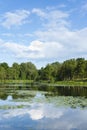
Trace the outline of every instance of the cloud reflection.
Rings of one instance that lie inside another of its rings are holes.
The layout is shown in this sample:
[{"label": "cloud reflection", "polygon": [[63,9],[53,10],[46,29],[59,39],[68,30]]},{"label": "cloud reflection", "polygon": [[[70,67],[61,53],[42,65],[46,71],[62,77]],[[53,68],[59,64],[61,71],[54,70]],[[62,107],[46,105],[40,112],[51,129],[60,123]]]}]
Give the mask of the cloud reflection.
[{"label": "cloud reflection", "polygon": [[0,119],[6,118],[10,118],[17,117],[17,116],[21,117],[27,114],[29,117],[30,118],[33,120],[38,120],[44,118],[49,118],[54,119],[55,118],[59,118],[63,115],[63,111],[65,111],[57,108],[56,108],[51,104],[45,104],[37,103],[39,104],[33,103],[30,108],[26,108],[16,109],[9,110],[5,113],[1,113]]},{"label": "cloud reflection", "polygon": [[[79,108],[74,109],[67,107],[64,108],[64,107],[55,106],[51,101],[51,103],[47,103],[43,94],[37,93],[35,97],[32,99],[32,103],[27,102],[28,105],[29,103],[29,106],[26,105],[25,107],[21,108],[12,109],[4,110],[0,110],[0,125],[1,123],[2,122],[7,123],[7,121],[12,122],[14,125],[14,120],[18,122],[18,126],[19,125],[24,128],[24,125],[29,126],[27,125],[32,125],[33,130],[43,130],[41,129],[48,130],[87,130],[87,124],[86,126],[87,118],[87,111],[85,108],[84,110]],[[37,102],[40,101],[41,98],[41,102]],[[13,102],[13,101],[14,100],[10,101]],[[43,103],[42,101],[43,98]],[[21,130],[20,128],[19,130]],[[20,105],[20,102],[19,103]]]}]

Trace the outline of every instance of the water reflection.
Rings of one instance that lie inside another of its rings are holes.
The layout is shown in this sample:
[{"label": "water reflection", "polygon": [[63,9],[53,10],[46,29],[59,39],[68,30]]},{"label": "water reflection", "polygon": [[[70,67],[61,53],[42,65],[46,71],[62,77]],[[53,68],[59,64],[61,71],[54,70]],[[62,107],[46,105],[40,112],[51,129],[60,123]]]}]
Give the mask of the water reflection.
[{"label": "water reflection", "polygon": [[71,96],[83,96],[87,97],[87,87],[60,87],[62,86],[54,88],[57,90],[54,92],[58,92],[58,95]]},{"label": "water reflection", "polygon": [[[72,97],[79,96],[83,96],[87,98],[87,87],[83,87],[79,86],[74,87],[68,86],[70,87],[62,86],[63,87],[59,86],[49,86],[45,85],[39,86],[33,86],[31,85],[30,87],[30,83],[28,86],[28,84],[24,86],[17,86],[15,84],[15,88],[14,86],[10,86],[10,88],[8,87],[0,88],[0,98],[5,99],[6,99],[10,92],[13,96],[13,98],[18,98],[17,90],[21,90],[20,91],[25,90],[31,91],[32,90],[42,91],[49,92],[48,94],[50,94],[54,96],[56,95],[61,96],[74,96]],[[23,94],[21,98],[25,95]],[[21,89],[19,88],[21,87]]]},{"label": "water reflection", "polygon": [[10,95],[6,97],[8,98],[5,100],[10,101],[14,98]]},{"label": "water reflection", "polygon": [[[13,109],[6,110],[0,111],[0,130],[10,130],[8,129],[15,130],[27,130],[31,128],[33,130],[87,130],[87,122],[86,124],[87,118],[87,111],[85,108],[83,112],[83,110],[79,108],[75,109],[60,107],[55,106],[53,103],[40,103],[32,102],[32,104],[28,107]],[[15,125],[16,123],[16,127]]]},{"label": "water reflection", "polygon": [[[58,96],[58,94],[54,96],[54,93],[52,96],[51,93],[52,91],[45,92],[39,91],[23,91],[25,90],[18,91],[18,90],[13,93],[12,92],[12,91],[8,93],[6,99],[0,99],[0,130],[87,130],[87,98],[79,96]],[[16,95],[16,98],[14,98],[14,94]],[[59,91],[62,93],[62,90]]]}]

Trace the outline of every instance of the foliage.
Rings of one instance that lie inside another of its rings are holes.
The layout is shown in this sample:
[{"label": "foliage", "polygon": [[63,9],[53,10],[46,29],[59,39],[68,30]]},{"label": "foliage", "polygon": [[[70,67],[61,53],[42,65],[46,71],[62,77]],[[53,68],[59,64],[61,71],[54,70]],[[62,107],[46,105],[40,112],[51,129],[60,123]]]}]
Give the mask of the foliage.
[{"label": "foliage", "polygon": [[82,80],[86,81],[87,77],[87,60],[86,60],[83,58],[78,58],[76,59],[72,59],[64,61],[63,63],[55,62],[51,64],[47,64],[46,66],[41,68],[41,69],[38,70],[34,64],[30,62],[23,63],[19,64],[17,63],[13,63],[13,64],[10,68],[7,63],[4,62],[0,64],[0,80],[29,80],[46,81],[50,83],[50,82],[61,81],[69,81],[74,80],[72,81],[78,80]]},{"label": "foliage", "polygon": [[4,80],[8,79],[6,80],[12,80],[10,79],[15,80],[24,80],[28,79],[31,80],[35,80],[38,74],[38,72],[35,66],[35,65],[30,62],[26,62],[28,63],[21,63],[20,65],[17,63],[13,63],[12,67],[9,67],[7,63],[1,63],[0,66],[0,79],[2,80],[6,79]]}]

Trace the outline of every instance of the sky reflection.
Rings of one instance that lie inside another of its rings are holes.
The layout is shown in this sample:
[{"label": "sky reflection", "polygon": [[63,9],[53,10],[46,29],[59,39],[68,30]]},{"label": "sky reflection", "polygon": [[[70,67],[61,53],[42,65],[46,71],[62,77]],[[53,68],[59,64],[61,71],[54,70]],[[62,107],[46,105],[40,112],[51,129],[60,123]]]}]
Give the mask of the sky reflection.
[{"label": "sky reflection", "polygon": [[[32,97],[32,103],[28,102],[25,103],[28,105],[26,105],[21,108],[17,108],[4,110],[0,109],[0,130],[20,130],[87,130],[87,109],[76,108],[74,109],[69,107],[59,106],[57,104],[57,106],[53,103],[52,102],[50,103],[46,102],[45,96],[38,93],[33,99]],[[10,105],[14,103],[14,101],[12,100],[7,100],[3,102],[5,103],[9,102],[10,104]],[[39,99],[43,98],[43,102],[39,100]],[[17,103],[21,104],[21,102],[15,102]],[[0,101],[1,103],[1,99]]]}]

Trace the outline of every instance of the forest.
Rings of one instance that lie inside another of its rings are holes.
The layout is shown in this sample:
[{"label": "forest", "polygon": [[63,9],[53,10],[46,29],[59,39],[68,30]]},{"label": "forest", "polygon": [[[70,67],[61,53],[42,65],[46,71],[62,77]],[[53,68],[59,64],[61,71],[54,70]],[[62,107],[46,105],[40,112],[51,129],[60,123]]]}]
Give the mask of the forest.
[{"label": "forest", "polygon": [[61,63],[60,62],[56,62],[49,64],[48,64],[44,67],[40,68],[42,69],[37,69],[35,65],[31,62],[28,62],[19,64],[15,62],[16,63],[13,63],[11,67],[5,62],[1,63],[0,64],[0,80],[29,80],[40,81],[42,80],[51,82],[54,81],[59,81],[72,80],[76,80],[77,78],[77,80],[81,79],[79,80],[85,79],[86,81],[87,77],[87,60],[86,60],[83,58],[79,58],[75,59],[70,59],[65,61]]}]

